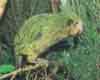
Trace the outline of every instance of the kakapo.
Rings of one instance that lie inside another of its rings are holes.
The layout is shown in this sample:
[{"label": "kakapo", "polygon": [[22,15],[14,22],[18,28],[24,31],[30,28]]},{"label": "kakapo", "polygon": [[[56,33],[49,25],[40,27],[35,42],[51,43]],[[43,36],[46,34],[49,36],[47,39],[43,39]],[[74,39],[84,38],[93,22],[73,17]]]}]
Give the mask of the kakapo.
[{"label": "kakapo", "polygon": [[27,61],[30,63],[31,63],[43,52],[48,48],[56,43],[57,43],[61,40],[67,37],[74,37],[81,34],[83,30],[83,25],[81,20],[78,16],[74,15],[70,15],[70,16],[62,14],[51,14],[41,15],[42,14],[38,15],[32,17],[25,21],[24,25],[22,26],[16,34],[14,41],[16,56],[18,57],[24,55],[28,56],[27,57]]}]

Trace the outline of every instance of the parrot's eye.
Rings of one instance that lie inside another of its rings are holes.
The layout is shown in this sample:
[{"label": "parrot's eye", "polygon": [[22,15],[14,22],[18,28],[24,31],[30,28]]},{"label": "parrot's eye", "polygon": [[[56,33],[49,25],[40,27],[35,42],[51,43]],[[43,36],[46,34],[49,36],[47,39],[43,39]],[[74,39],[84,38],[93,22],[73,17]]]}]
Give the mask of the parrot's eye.
[{"label": "parrot's eye", "polygon": [[70,27],[71,23],[72,25],[74,21],[71,19],[69,19],[67,23]]},{"label": "parrot's eye", "polygon": [[75,24],[78,24],[78,22],[75,22]]},{"label": "parrot's eye", "polygon": [[79,22],[77,21],[73,21],[73,25],[75,26],[79,24]]}]

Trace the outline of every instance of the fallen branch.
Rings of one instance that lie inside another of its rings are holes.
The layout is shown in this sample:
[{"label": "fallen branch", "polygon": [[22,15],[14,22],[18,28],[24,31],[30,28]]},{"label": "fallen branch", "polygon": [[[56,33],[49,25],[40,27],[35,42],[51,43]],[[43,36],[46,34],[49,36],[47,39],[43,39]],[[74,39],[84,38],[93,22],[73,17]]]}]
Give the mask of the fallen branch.
[{"label": "fallen branch", "polygon": [[0,78],[0,80],[1,80],[10,76],[16,75],[21,72],[29,71],[37,68],[42,66],[44,65],[38,64],[37,64],[33,66],[27,66],[24,68],[20,68],[10,73],[2,75]]}]

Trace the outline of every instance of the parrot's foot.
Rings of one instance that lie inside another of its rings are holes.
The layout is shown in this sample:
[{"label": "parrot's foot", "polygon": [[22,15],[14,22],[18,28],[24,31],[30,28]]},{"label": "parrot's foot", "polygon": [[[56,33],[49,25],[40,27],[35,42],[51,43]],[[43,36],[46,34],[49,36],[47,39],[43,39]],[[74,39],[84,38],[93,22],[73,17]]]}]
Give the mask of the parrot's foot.
[{"label": "parrot's foot", "polygon": [[29,63],[31,65],[38,64],[45,67],[48,67],[48,60],[41,58],[37,58],[33,55],[29,55],[27,58],[27,63]]},{"label": "parrot's foot", "polygon": [[40,64],[39,65],[44,67],[42,68],[47,68],[49,63],[48,60],[40,58],[37,58],[36,60],[36,64]]}]

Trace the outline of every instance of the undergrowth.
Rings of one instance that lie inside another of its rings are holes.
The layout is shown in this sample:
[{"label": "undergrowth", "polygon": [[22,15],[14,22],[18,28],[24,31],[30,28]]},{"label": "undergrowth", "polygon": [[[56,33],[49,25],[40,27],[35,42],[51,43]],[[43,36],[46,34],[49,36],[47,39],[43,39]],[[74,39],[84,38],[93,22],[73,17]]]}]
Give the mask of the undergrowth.
[{"label": "undergrowth", "polygon": [[[100,50],[99,51],[100,45],[100,34],[97,29],[100,27],[100,1],[98,0],[66,0],[66,6],[62,6],[64,12],[68,12],[73,11],[77,13],[77,15],[78,15],[82,18],[84,27],[84,33],[81,35],[80,40],[80,44],[77,48],[73,49],[66,50],[59,52],[53,52],[55,53],[48,56],[48,57],[53,60],[56,60],[57,62],[61,62],[65,65],[64,66],[68,68],[68,70],[75,80],[99,80],[100,78],[100,67],[99,69],[97,65],[100,65],[100,54],[99,56]],[[15,14],[13,12],[13,6],[16,7],[13,5],[11,5],[13,3],[11,3],[13,1],[9,0],[12,1],[8,3],[12,6],[7,6],[9,7],[7,15],[4,20],[3,24],[2,25],[2,29],[4,32],[2,33],[5,33],[6,32],[7,34],[3,34],[7,37],[8,33],[9,33],[10,36],[14,36],[13,33],[13,32],[15,33],[16,28],[13,30],[12,31],[12,27],[16,27],[18,26],[23,23],[26,18],[26,14],[29,16],[27,17],[34,15],[35,12],[33,10],[36,8],[30,10],[31,12],[31,14],[27,13],[23,16],[25,17],[19,17],[22,16],[25,11],[25,10],[23,11],[23,8],[25,9],[25,7],[21,8],[22,10],[19,10],[21,9],[17,7],[15,10],[19,11],[19,13]],[[5,49],[4,44],[3,47],[2,51],[3,50],[2,54],[5,56],[1,56],[4,58],[0,58],[0,62],[1,64],[6,63],[15,63],[13,62],[12,62],[14,58],[8,58],[11,57],[10,54],[13,54],[8,45]],[[59,79],[57,80],[64,80],[64,75],[59,73],[58,75]],[[18,0],[16,6],[21,5],[19,6],[22,7],[22,3]],[[5,26],[8,26],[6,30],[6,31],[5,31]],[[42,11],[44,12],[48,12],[47,8],[46,11]],[[9,38],[8,41],[10,44]],[[9,29],[11,30],[7,31],[8,29]],[[28,1],[31,2],[32,0]],[[15,16],[20,15],[17,17]],[[62,2],[64,1],[62,0],[61,0]],[[28,13],[28,8],[27,10]],[[13,40],[11,43],[12,44]],[[28,5],[26,6],[28,7]],[[31,5],[30,7],[32,7]],[[16,3],[16,0],[15,1]],[[66,69],[65,70],[66,72]]]}]

